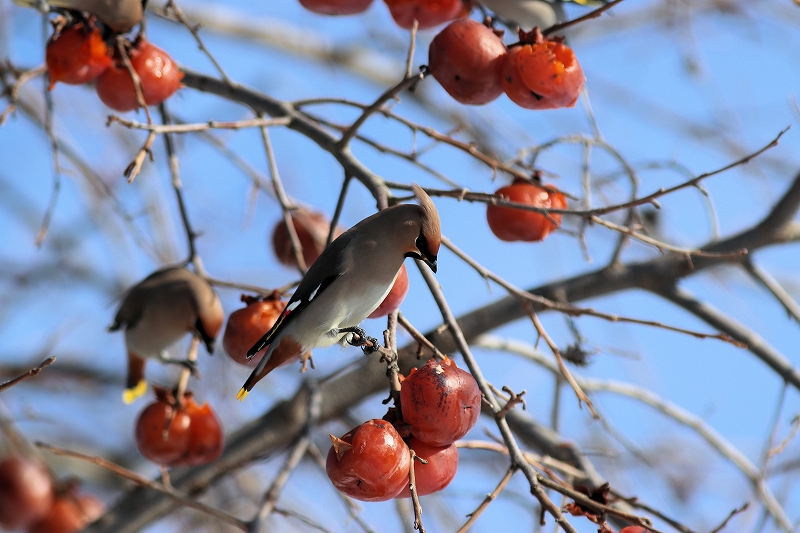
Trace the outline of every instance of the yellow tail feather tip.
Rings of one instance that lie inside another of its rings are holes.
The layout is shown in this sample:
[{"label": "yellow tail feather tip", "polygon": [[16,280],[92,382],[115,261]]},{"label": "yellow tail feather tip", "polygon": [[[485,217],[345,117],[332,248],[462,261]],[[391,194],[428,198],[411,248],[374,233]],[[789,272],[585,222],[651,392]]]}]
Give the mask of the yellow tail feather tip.
[{"label": "yellow tail feather tip", "polygon": [[126,389],[123,392],[122,398],[125,404],[130,404],[140,397],[146,393],[147,389],[147,383],[145,380],[141,380],[135,387]]},{"label": "yellow tail feather tip", "polygon": [[249,393],[245,388],[242,388],[237,394],[236,399],[239,401],[243,401],[244,399]]}]

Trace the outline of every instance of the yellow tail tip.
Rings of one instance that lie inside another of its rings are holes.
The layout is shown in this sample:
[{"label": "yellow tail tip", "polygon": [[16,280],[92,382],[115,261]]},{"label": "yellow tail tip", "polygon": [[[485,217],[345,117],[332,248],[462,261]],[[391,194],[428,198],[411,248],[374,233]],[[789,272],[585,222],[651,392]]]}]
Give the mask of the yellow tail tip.
[{"label": "yellow tail tip", "polygon": [[244,388],[242,388],[237,394],[236,399],[239,401],[243,401],[245,398],[249,393],[249,391]]},{"label": "yellow tail tip", "polygon": [[123,392],[122,398],[125,404],[130,404],[140,397],[146,393],[147,389],[147,382],[144,380],[140,380],[138,384],[135,387],[126,389]]}]

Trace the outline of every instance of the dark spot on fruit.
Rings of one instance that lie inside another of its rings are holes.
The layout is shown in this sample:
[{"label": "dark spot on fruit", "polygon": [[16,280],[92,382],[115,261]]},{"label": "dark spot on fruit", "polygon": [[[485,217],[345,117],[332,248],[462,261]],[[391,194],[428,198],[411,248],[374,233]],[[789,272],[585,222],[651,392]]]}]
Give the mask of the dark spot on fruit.
[{"label": "dark spot on fruit", "polygon": [[542,100],[544,97],[532,91],[530,91],[533,96],[538,100]]},{"label": "dark spot on fruit", "polygon": [[457,81],[461,81],[459,80],[461,79],[459,75],[455,75],[454,79]]}]

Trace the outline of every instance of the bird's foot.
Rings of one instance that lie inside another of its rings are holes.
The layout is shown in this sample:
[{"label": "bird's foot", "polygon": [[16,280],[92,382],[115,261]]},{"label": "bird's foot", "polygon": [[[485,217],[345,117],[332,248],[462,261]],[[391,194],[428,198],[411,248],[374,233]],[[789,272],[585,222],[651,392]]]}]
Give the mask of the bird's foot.
[{"label": "bird's foot", "polygon": [[167,364],[173,364],[182,366],[191,372],[192,376],[200,380],[200,375],[198,365],[196,361],[187,359],[181,360],[174,359],[170,358],[162,351],[159,355],[159,359],[162,363]]},{"label": "bird's foot", "polygon": [[351,327],[349,328],[343,328],[338,331],[340,332],[351,333],[346,338],[346,342],[353,346],[361,347],[365,355],[369,355],[377,350],[379,346],[377,338],[367,336],[365,331],[359,327]]},{"label": "bird's foot", "polygon": [[315,366],[313,360],[311,351],[308,351],[301,355],[300,360],[302,364],[300,373],[305,373],[310,365],[310,369],[315,369]]}]

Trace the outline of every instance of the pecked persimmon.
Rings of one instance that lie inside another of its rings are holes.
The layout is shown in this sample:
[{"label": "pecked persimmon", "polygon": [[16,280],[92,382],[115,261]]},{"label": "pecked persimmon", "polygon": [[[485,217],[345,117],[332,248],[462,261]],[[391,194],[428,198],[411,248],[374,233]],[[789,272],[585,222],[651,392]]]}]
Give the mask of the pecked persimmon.
[{"label": "pecked persimmon", "polygon": [[373,0],[299,0],[301,5],[307,9],[313,12],[326,15],[348,15],[360,13],[364,11],[369,7]]},{"label": "pecked persimmon", "polygon": [[468,372],[458,368],[452,359],[447,358],[442,361],[430,360],[420,368],[412,369],[409,375],[401,383],[401,403],[404,422],[410,425],[411,435],[424,443],[435,446],[447,446],[464,436],[475,424],[480,414],[481,400],[481,393],[475,380]]},{"label": "pecked persimmon", "polygon": [[363,501],[383,501],[396,497],[407,484],[410,459],[408,447],[390,422],[374,418],[351,430],[339,439],[331,435],[333,445],[328,454],[326,464],[326,471],[333,485],[341,492],[353,498]]},{"label": "pecked persimmon", "polygon": [[[162,49],[140,37],[128,52],[131,65],[141,80],[141,90],[146,105],[156,105],[162,103],[180,88],[183,76],[174,60]],[[101,101],[111,108],[123,112],[132,110],[137,107],[136,93],[130,73],[120,57],[116,57],[114,63],[97,78],[96,91]]]},{"label": "pecked persimmon", "polygon": [[[454,443],[443,447],[429,445],[411,436],[409,440],[409,445],[418,457],[427,461],[427,464],[415,461],[414,468],[417,492],[419,496],[428,495],[443,489],[454,479],[458,465],[458,450]],[[402,498],[412,497],[408,484],[397,497]]]},{"label": "pecked persimmon", "polygon": [[532,32],[527,33],[520,30],[520,44],[511,47],[506,55],[501,72],[501,84],[508,97],[519,106],[529,109],[551,109],[574,106],[585,82],[583,71],[572,49],[565,45],[562,38],[556,37],[551,40],[544,37],[536,27]]},{"label": "pecked persimmon", "polygon": [[390,291],[378,308],[370,314],[367,318],[378,318],[386,316],[397,310],[407,294],[409,287],[409,280],[405,264],[403,264]]},{"label": "pecked persimmon", "polygon": [[82,495],[71,493],[66,493],[54,496],[52,505],[46,515],[28,529],[28,533],[73,533],[81,530],[88,524],[100,517],[105,509],[101,501],[91,495]]},{"label": "pecked persimmon", "polygon": [[[487,208],[487,221],[492,232],[503,241],[522,241],[531,242],[543,240],[550,232],[560,226],[562,215],[552,212],[549,219],[544,214],[510,207],[493,205],[489,204]],[[567,205],[566,197],[549,185],[545,188],[535,181],[520,178],[516,178],[512,184],[502,187],[496,191],[495,195],[502,196],[513,202],[544,208],[565,209]]]},{"label": "pecked persimmon", "polygon": [[455,19],[463,14],[465,9],[462,0],[384,0],[389,8],[392,18],[401,28],[408,29],[413,28],[413,21],[417,19],[419,30],[433,27]]},{"label": "pecked persimmon", "polygon": [[495,99],[502,93],[501,74],[507,49],[500,37],[490,28],[474,20],[463,18],[452,22],[434,37],[429,47],[429,68],[432,75],[453,98],[464,104],[482,105]]},{"label": "pecked persimmon", "polygon": [[[305,264],[308,268],[320,255],[326,246],[330,223],[325,214],[300,207],[291,211],[291,219],[301,245]],[[276,225],[272,234],[273,249],[279,261],[286,266],[298,266],[292,248],[292,244],[285,221],[281,219]],[[338,225],[334,232],[333,238],[339,236],[343,231]]]},{"label": "pecked persimmon", "polygon": [[247,352],[274,324],[287,304],[276,294],[270,297],[263,299],[242,295],[241,300],[246,303],[246,307],[234,311],[229,315],[223,338],[223,347],[231,359],[242,365],[253,367],[257,364],[263,351],[259,352],[251,359],[247,360]]},{"label": "pecked persimmon", "polygon": [[57,82],[75,85],[83,84],[95,79],[112,64],[112,52],[110,47],[105,43],[99,30],[92,24],[86,24],[80,22],[63,29],[49,40],[46,47],[46,60],[50,81],[49,89],[52,90]]},{"label": "pecked persimmon", "polygon": [[24,457],[15,455],[10,455],[0,460],[0,528],[12,530],[26,528],[43,517],[51,506],[53,490],[51,480],[46,469],[42,465]]},{"label": "pecked persimmon", "polygon": [[[190,392],[185,393],[183,405],[177,405],[170,395],[157,390],[158,399],[144,409],[137,420],[135,431],[137,445],[143,456],[152,461],[165,466],[193,466],[210,463],[222,453],[224,438],[219,420],[214,412],[208,404],[198,405]],[[164,431],[169,421],[169,424],[165,439]]]}]

